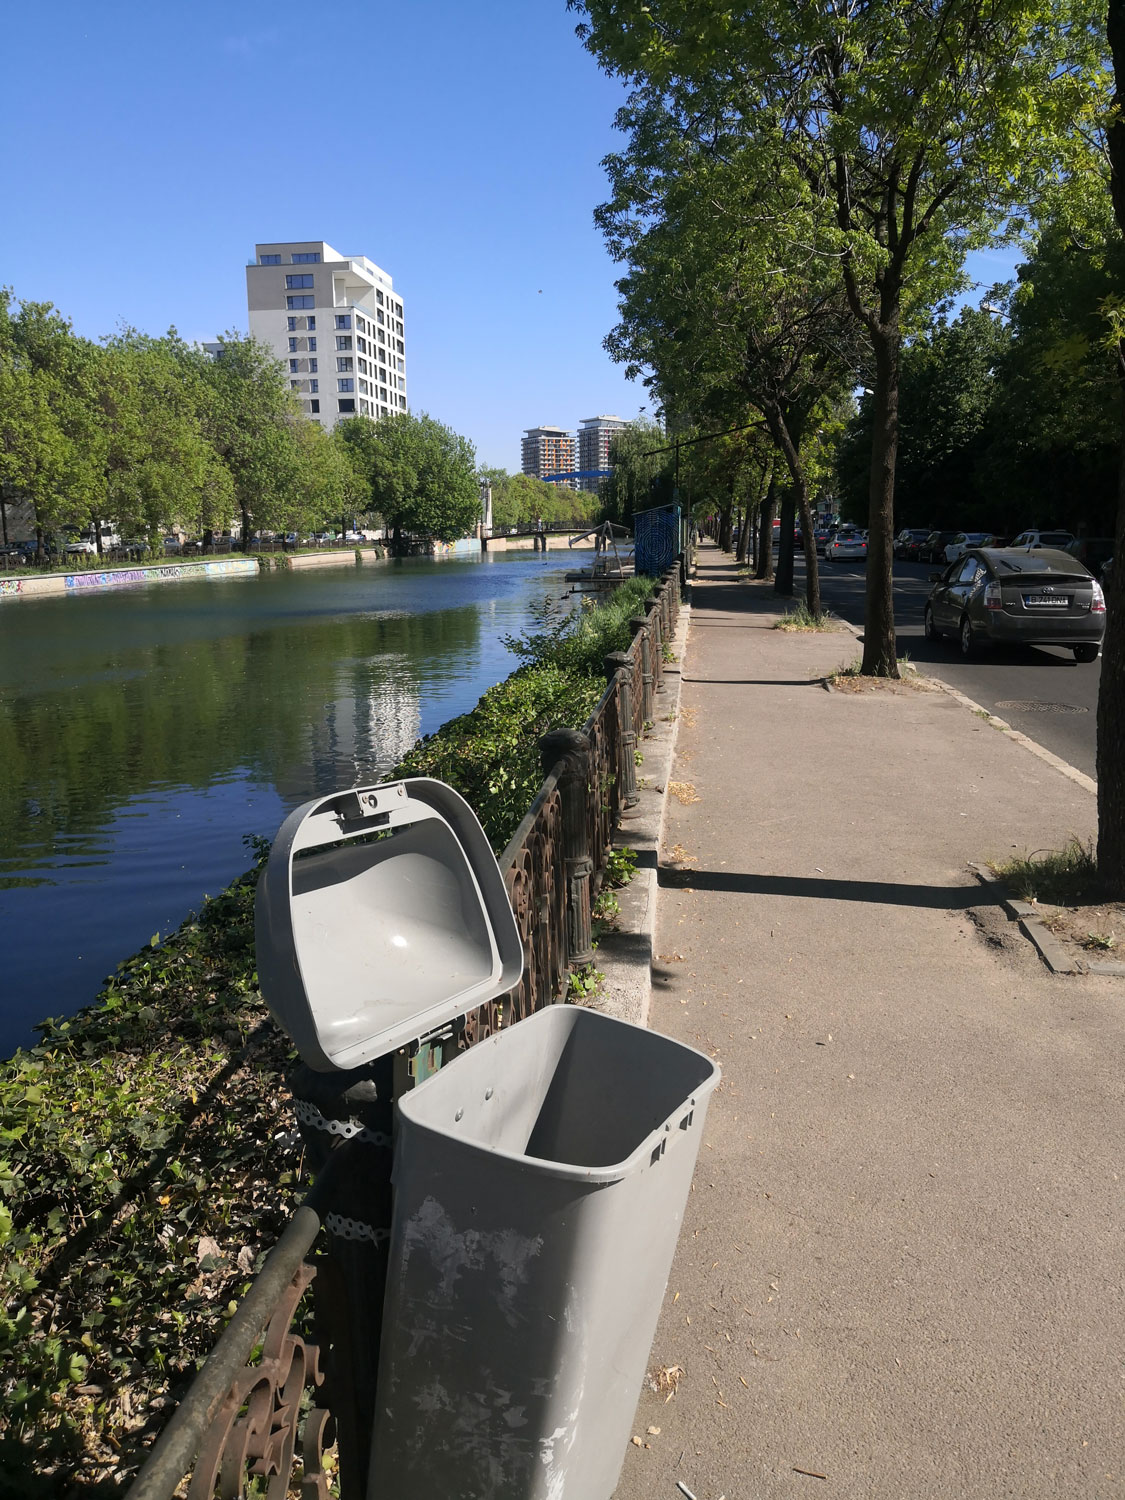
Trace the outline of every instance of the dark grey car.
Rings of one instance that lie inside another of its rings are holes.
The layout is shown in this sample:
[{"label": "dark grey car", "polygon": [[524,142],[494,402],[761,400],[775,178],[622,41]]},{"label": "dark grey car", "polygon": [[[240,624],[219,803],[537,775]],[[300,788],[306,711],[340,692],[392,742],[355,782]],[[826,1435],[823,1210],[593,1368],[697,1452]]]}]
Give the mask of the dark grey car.
[{"label": "dark grey car", "polygon": [[1106,619],[1103,591],[1085,567],[1075,557],[1056,549],[973,548],[936,576],[925,607],[925,635],[932,641],[946,634],[957,636],[963,656],[970,656],[978,645],[986,641],[1068,647],[1080,663],[1097,659]]}]

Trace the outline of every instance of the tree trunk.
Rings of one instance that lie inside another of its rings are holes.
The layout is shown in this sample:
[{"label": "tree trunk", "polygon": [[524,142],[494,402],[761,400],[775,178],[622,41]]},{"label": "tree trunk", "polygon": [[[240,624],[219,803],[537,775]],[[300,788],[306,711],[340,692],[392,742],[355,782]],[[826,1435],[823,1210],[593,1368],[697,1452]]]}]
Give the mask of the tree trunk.
[{"label": "tree trunk", "polygon": [[737,556],[736,560],[740,565],[747,564],[749,557],[749,548],[751,528],[752,505],[748,502],[742,513],[742,519],[739,532],[739,538]]},{"label": "tree trunk", "polygon": [[248,553],[250,540],[250,516],[247,506],[240,502],[241,532],[241,549],[244,554]]},{"label": "tree trunk", "polygon": [[1098,827],[1097,860],[1100,881],[1109,899],[1125,900],[1125,755],[1121,752],[1125,741],[1125,347],[1119,347],[1118,368],[1122,408],[1122,446],[1119,460],[1118,495],[1114,557],[1106,588],[1106,626],[1102,649],[1101,674],[1097,711],[1097,747],[1096,756]]},{"label": "tree trunk", "polygon": [[729,499],[721,509],[720,518],[718,544],[721,550],[729,553],[731,549],[732,519],[732,503]]},{"label": "tree trunk", "polygon": [[781,505],[780,515],[778,564],[774,585],[775,594],[793,595],[795,504],[794,486],[791,484],[786,486]]},{"label": "tree trunk", "polygon": [[755,575],[759,579],[769,581],[773,576],[772,535],[773,529],[773,521],[776,509],[776,481],[771,477],[765,498],[762,503],[759,519],[758,552]]},{"label": "tree trunk", "polygon": [[[1125,343],[1118,342],[1118,375],[1122,406],[1122,447],[1119,461],[1118,498],[1113,565],[1109,574],[1106,603],[1107,610],[1097,714],[1097,794],[1098,828],[1097,859],[1100,882],[1110,899],[1125,900],[1125,754],[1121,753],[1125,740]],[[1115,92],[1107,142],[1111,168],[1111,194],[1117,226],[1125,235],[1125,120],[1121,111],[1125,100],[1125,0],[1108,0],[1107,33],[1115,74]]]},{"label": "tree trunk", "polygon": [[[765,413],[772,437],[784,457],[792,479],[792,493],[795,499],[796,512],[800,516],[803,550],[806,566],[806,602],[809,612],[817,618],[821,613],[821,601],[818,564],[806,473],[800,454],[800,436],[803,421],[798,421],[795,431],[791,430],[787,416],[779,407]],[[784,591],[792,593],[792,540],[789,544],[789,587]],[[786,548],[786,530],[783,511],[781,547]],[[791,539],[793,529],[790,524],[789,533]]]},{"label": "tree trunk", "polygon": [[867,676],[898,678],[892,583],[893,553],[893,503],[898,434],[899,365],[900,340],[897,319],[891,319],[872,335],[876,369],[873,397],[873,431],[869,499],[869,526],[862,673]]}]

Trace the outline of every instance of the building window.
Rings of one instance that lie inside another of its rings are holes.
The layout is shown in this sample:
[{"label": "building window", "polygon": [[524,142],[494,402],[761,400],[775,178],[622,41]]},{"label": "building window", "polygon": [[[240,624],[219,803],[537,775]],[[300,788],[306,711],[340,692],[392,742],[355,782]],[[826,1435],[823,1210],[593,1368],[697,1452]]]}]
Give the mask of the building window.
[{"label": "building window", "polygon": [[315,301],[313,296],[309,295],[290,295],[286,297],[287,309],[306,309],[315,306]]},{"label": "building window", "polygon": [[398,387],[400,391],[405,391],[405,380],[401,376],[398,380]]},{"label": "building window", "polygon": [[404,373],[405,369],[404,360],[400,358],[395,361],[397,369],[400,373]]},{"label": "building window", "polygon": [[297,392],[301,387],[301,381],[290,379],[290,389]]},{"label": "building window", "polygon": [[354,398],[338,399],[338,410],[342,413],[355,413],[355,402]]},{"label": "building window", "polygon": [[359,390],[361,394],[369,394],[369,385],[367,381],[363,379],[359,379]]},{"label": "building window", "polygon": [[338,392],[350,392],[354,390],[354,380],[350,378],[346,379],[338,379],[337,384]]},{"label": "building window", "polygon": [[303,274],[287,274],[285,278],[287,288],[292,290],[307,288],[312,288],[314,284],[314,279],[311,273]]},{"label": "building window", "polygon": [[309,338],[307,341],[307,347],[310,352],[315,352],[317,347],[317,341],[315,336]]},{"label": "building window", "polygon": [[312,414],[319,414],[320,410],[320,403],[318,399],[313,399],[310,403],[310,410]]},{"label": "building window", "polygon": [[399,354],[404,354],[404,344],[402,340],[395,340],[395,346]]},{"label": "building window", "polygon": [[315,331],[316,323],[315,317],[309,316],[306,321],[306,326],[308,331]]},{"label": "building window", "polygon": [[292,357],[289,361],[289,368],[291,373],[297,373],[299,370],[299,360]]},{"label": "building window", "polygon": [[361,399],[360,406],[361,414],[370,416],[371,412],[371,407],[369,402]]},{"label": "building window", "polygon": [[378,359],[380,363],[385,364],[386,362],[386,357],[385,352],[382,348],[377,351],[378,355]]},{"label": "building window", "polygon": [[311,358],[308,363],[309,370],[314,373],[318,371],[318,360],[315,358]]},{"label": "building window", "polygon": [[336,346],[337,350],[350,350],[353,348],[351,335],[336,336]]},{"label": "building window", "polygon": [[378,324],[383,325],[385,324],[385,319],[384,315],[382,311],[377,311],[377,320]]},{"label": "building window", "polygon": [[291,257],[291,263],[296,264],[313,264],[321,262],[321,254],[318,252],[302,252],[300,253],[293,253]]},{"label": "building window", "polygon": [[287,326],[290,333],[296,331],[298,321],[296,317],[291,316],[287,318]]},{"label": "building window", "polygon": [[281,265],[281,258],[280,254],[264,254],[259,257],[259,264],[264,266],[269,265]]},{"label": "building window", "polygon": [[377,333],[378,340],[380,344],[385,344],[385,334],[383,330],[379,329]]},{"label": "building window", "polygon": [[339,330],[350,330],[352,325],[350,314],[337,314],[335,317],[335,327]]},{"label": "building window", "polygon": [[288,340],[288,346],[290,353],[296,353],[298,346],[298,341],[296,337],[290,337]]},{"label": "building window", "polygon": [[336,367],[338,372],[350,372],[354,369],[353,358],[346,356],[342,357],[338,356],[336,362]]},{"label": "building window", "polygon": [[367,360],[360,358],[358,360],[358,368],[361,374],[367,375],[370,374],[370,368]]},{"label": "building window", "polygon": [[318,392],[319,388],[319,384],[318,379],[313,379],[309,381],[309,390],[313,392]]}]

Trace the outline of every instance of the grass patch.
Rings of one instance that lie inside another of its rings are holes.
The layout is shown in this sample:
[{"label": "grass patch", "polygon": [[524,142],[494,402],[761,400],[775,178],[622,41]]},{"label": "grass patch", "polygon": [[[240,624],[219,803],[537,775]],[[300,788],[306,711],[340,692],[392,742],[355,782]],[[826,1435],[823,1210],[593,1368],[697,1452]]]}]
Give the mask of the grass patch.
[{"label": "grass patch", "polygon": [[1015,857],[1001,863],[990,863],[990,868],[1019,899],[1063,906],[1080,904],[1098,893],[1096,855],[1093,843],[1074,836],[1062,850],[1037,851],[1031,855]]},{"label": "grass patch", "polygon": [[805,601],[799,601],[774,623],[772,629],[793,632],[813,632],[837,629],[828,610],[822,610],[818,615],[812,612]]}]

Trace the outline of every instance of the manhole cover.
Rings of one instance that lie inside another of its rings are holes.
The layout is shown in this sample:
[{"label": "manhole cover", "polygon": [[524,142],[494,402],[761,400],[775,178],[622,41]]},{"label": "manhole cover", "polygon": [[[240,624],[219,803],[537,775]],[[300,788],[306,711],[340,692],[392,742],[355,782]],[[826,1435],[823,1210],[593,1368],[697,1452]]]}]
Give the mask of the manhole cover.
[{"label": "manhole cover", "polygon": [[1046,712],[1068,714],[1080,714],[1089,712],[1087,708],[1063,703],[1047,702],[1039,700],[1009,700],[996,703],[998,709],[1021,712],[1038,713]]}]

